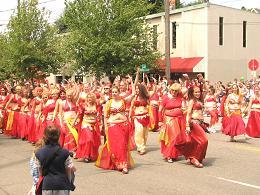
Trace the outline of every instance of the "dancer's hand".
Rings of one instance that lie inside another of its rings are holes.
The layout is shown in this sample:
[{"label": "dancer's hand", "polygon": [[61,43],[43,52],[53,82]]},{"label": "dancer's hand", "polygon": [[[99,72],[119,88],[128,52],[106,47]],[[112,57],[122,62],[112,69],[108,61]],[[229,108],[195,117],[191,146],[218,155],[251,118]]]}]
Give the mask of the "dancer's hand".
[{"label": "dancer's hand", "polygon": [[164,126],[163,125],[163,122],[159,122],[158,125],[160,127]]},{"label": "dancer's hand", "polygon": [[243,113],[244,116],[247,116],[248,114],[248,110],[245,110]]},{"label": "dancer's hand", "polygon": [[189,132],[191,131],[189,126],[186,126],[186,130],[185,128],[186,134],[187,134],[191,133]]}]

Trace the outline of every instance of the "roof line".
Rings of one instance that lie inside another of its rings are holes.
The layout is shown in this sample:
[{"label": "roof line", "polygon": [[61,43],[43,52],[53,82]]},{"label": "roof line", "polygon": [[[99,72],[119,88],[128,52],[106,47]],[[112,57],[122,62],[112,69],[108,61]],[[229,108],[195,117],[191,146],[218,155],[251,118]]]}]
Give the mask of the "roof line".
[{"label": "roof line", "polygon": [[[190,6],[182,8],[176,9],[170,11],[170,15],[183,12],[190,11],[192,10],[199,9],[212,6],[217,6],[222,7],[229,8],[234,10],[243,11],[243,10],[236,8],[230,7],[223,5],[216,4],[208,2],[207,3],[203,3]],[[151,19],[160,17],[165,15],[165,12],[160,12],[162,13],[153,14],[146,16],[145,19]],[[256,14],[260,14],[259,13],[255,13],[248,11],[248,13]],[[257,8],[253,8],[257,10],[259,9]]]},{"label": "roof line", "polygon": [[[172,10],[170,11],[170,15],[183,12],[192,10],[197,9],[199,9],[204,8],[209,6],[209,3],[200,3],[202,4],[198,4],[190,6],[177,9]],[[160,17],[165,15],[165,12],[160,12],[162,13],[153,14],[146,16],[145,19],[150,19]]]}]

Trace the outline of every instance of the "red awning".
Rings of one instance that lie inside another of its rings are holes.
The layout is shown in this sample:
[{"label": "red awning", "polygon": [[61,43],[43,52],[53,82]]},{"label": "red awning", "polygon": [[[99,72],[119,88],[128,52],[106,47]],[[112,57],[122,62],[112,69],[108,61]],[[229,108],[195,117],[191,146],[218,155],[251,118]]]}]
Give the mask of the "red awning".
[{"label": "red awning", "polygon": [[[171,72],[193,72],[193,68],[204,58],[202,57],[197,57],[187,58],[175,57],[170,59],[171,65],[171,69],[170,67]],[[160,68],[165,69],[165,59],[163,59],[158,62]]]}]

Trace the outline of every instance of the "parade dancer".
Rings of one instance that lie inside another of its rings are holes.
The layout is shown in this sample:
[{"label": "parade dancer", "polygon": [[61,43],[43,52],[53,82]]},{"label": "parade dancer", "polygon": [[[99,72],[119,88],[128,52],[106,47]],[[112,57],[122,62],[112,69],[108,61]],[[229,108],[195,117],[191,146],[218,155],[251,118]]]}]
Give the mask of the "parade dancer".
[{"label": "parade dancer", "polygon": [[248,121],[246,128],[246,134],[251,137],[260,137],[260,88],[258,85],[254,90],[254,94],[250,99],[249,104],[245,112],[247,114],[249,111],[250,113]]},{"label": "parade dancer", "polygon": [[5,100],[7,95],[7,89],[4,87],[1,88],[0,103],[0,133],[2,134],[4,131],[6,124],[7,114],[6,116],[6,111],[3,109],[5,104]]},{"label": "parade dancer", "polygon": [[159,117],[161,129],[159,136],[159,139],[161,143],[161,152],[166,160],[170,163],[177,159],[180,154],[179,150],[176,147],[176,145],[181,145],[186,144],[188,138],[185,132],[185,119],[182,108],[182,100],[183,96],[181,90],[181,85],[175,82],[170,88],[169,94],[164,95],[159,109]]},{"label": "parade dancer", "polygon": [[6,129],[7,134],[12,136],[15,138],[21,137],[20,136],[20,130],[18,125],[19,117],[20,114],[19,114],[21,107],[21,98],[20,96],[21,92],[21,88],[20,86],[16,86],[16,87],[11,89],[12,94],[9,97],[7,102],[5,106],[5,108],[7,108],[8,115],[8,119]]},{"label": "parade dancer", "polygon": [[[150,119],[149,130],[154,132],[158,131],[159,127],[159,118],[158,114],[159,108],[159,102],[161,95],[160,90],[157,88],[156,92],[150,97],[150,112],[149,110],[150,115]],[[148,77],[147,78],[147,82],[149,93],[151,92],[152,94],[153,86],[154,85],[156,85],[156,83],[150,83]]]},{"label": "parade dancer", "polygon": [[29,90],[24,88],[23,88],[22,92],[21,107],[20,117],[19,124],[21,134],[21,138],[24,140],[26,140],[28,137],[28,128],[29,112],[29,104],[30,100],[29,95]]},{"label": "parade dancer", "polygon": [[130,154],[129,137],[129,124],[128,119],[126,115],[126,105],[125,101],[119,95],[119,89],[115,85],[112,89],[112,98],[107,102],[104,114],[105,116],[105,128],[107,132],[107,140],[105,144],[101,150],[97,161],[95,166],[105,169],[115,169],[120,171],[124,174],[127,174],[129,168],[133,167],[134,164]]},{"label": "parade dancer", "polygon": [[103,89],[100,101],[101,109],[102,116],[102,120],[100,126],[101,124],[101,134],[104,138],[104,144],[106,141],[106,135],[104,121],[104,112],[106,103],[110,100],[111,96],[111,89],[109,84],[106,84],[103,88]]},{"label": "parade dancer", "polygon": [[214,90],[213,86],[210,86],[208,90],[208,92],[204,100],[204,102],[205,112],[210,115],[211,118],[210,121],[209,129],[208,127],[209,132],[215,133],[216,131],[215,125],[217,124],[219,119],[218,117],[217,102],[215,92],[215,88]]},{"label": "parade dancer", "polygon": [[[56,116],[55,115],[55,107],[57,110],[56,103],[59,97],[60,92],[59,89],[55,88],[54,88],[50,90],[51,94],[51,100],[50,98],[43,104],[41,116],[41,124],[40,132],[43,132],[44,134],[44,130],[47,126],[52,125],[56,125],[58,128],[59,126],[59,122]],[[64,140],[58,140],[62,142],[60,142],[60,145],[63,146],[63,141]]]},{"label": "parade dancer", "polygon": [[230,136],[230,140],[231,142],[235,142],[236,140],[235,141],[234,137],[240,135],[245,134],[245,124],[242,118],[242,113],[241,108],[243,101],[243,96],[240,94],[238,86],[235,84],[233,84],[232,87],[232,93],[228,95],[227,100],[226,98],[225,109],[227,114],[228,120],[228,122],[222,130],[223,133]]},{"label": "parade dancer", "polygon": [[190,100],[189,102],[186,119],[186,132],[190,137],[190,142],[187,142],[187,144],[183,146],[178,147],[178,148],[183,155],[184,155],[186,159],[189,159],[191,164],[198,168],[202,168],[203,166],[202,162],[206,155],[207,148],[208,144],[208,140],[205,133],[205,125],[203,121],[203,104],[201,98],[201,92],[199,87],[191,87],[188,91],[188,95]]},{"label": "parade dancer", "polygon": [[36,87],[33,91],[33,93],[35,96],[31,102],[31,116],[29,117],[28,130],[29,135],[28,136],[28,141],[34,143],[41,139],[43,136],[43,131],[41,125],[42,127],[42,121],[40,120],[41,112],[42,114],[43,102],[43,97],[42,99],[43,93],[43,88],[39,87]]},{"label": "parade dancer", "polygon": [[77,148],[78,138],[78,133],[76,129],[72,125],[76,117],[76,113],[77,109],[76,105],[73,101],[73,91],[74,90],[70,89],[66,91],[66,100],[64,101],[60,101],[61,105],[59,105],[59,112],[58,117],[60,120],[61,132],[63,133],[64,137],[63,148],[64,148],[73,153],[75,153]]},{"label": "parade dancer", "polygon": [[99,105],[97,104],[96,95],[93,93],[88,93],[86,97],[86,101],[79,107],[79,111],[74,121],[74,125],[78,117],[81,119],[80,127],[78,130],[79,134],[77,151],[76,152],[76,158],[84,159],[85,163],[86,162],[96,161],[98,156],[98,149],[101,143],[100,138],[99,118],[101,114],[99,109],[98,108]]},{"label": "parade dancer", "polygon": [[135,88],[136,94],[133,100],[132,101],[130,109],[130,115],[131,115],[133,119],[134,129],[134,133],[135,143],[137,147],[137,150],[140,155],[144,155],[146,151],[146,144],[148,136],[148,129],[150,121],[149,118],[149,100],[150,96],[146,88],[143,84],[137,84]]}]

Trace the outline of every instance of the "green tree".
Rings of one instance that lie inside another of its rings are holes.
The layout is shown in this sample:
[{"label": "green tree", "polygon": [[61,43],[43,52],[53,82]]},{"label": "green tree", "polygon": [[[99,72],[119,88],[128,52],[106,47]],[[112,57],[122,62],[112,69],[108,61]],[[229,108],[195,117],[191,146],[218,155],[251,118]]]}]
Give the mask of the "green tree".
[{"label": "green tree", "polygon": [[[150,10],[150,14],[154,14],[162,12],[164,12],[164,0],[148,0],[149,3],[153,5],[151,9]],[[176,0],[175,2],[176,6],[175,4],[176,9],[181,8],[185,6],[186,5],[179,0]]]},{"label": "green tree", "polygon": [[45,9],[39,9],[37,6],[39,0],[30,0],[26,1],[24,0],[19,4],[17,14],[12,16],[8,26],[8,43],[9,41],[11,55],[10,56],[12,63],[17,69],[16,75],[22,78],[34,78],[44,76],[45,73],[56,72],[59,67],[58,52],[57,48],[59,45],[57,41],[59,39],[55,35],[56,29],[49,24],[47,20],[49,15]]},{"label": "green tree", "polygon": [[147,64],[151,66],[155,65],[155,61],[160,55],[152,49],[151,29],[145,23],[144,18],[149,12],[150,7],[147,1],[139,0],[112,0],[108,1],[102,0],[78,0],[73,2],[67,2],[64,17],[64,21],[68,28],[67,36],[63,36],[68,40],[64,41],[66,51],[69,51],[68,56],[73,68],[81,71],[85,73],[93,73],[100,77],[104,73],[108,76],[115,74],[123,74],[134,73],[135,67],[141,64]]},{"label": "green tree", "polygon": [[149,3],[153,5],[150,9],[149,12],[150,14],[154,14],[162,12],[164,12],[164,0],[148,0]]},{"label": "green tree", "polygon": [[0,80],[10,79],[8,78],[12,77],[13,73],[17,71],[16,70],[12,63],[10,53],[10,45],[8,44],[8,40],[6,34],[0,34],[0,69]]},{"label": "green tree", "polygon": [[[150,14],[154,14],[162,12],[164,12],[164,0],[147,0],[149,3],[153,5],[151,9],[150,7]],[[186,3],[183,1],[179,0],[175,0],[175,9],[177,9],[190,6],[199,4],[208,2],[208,0],[195,0],[188,3]]]}]

